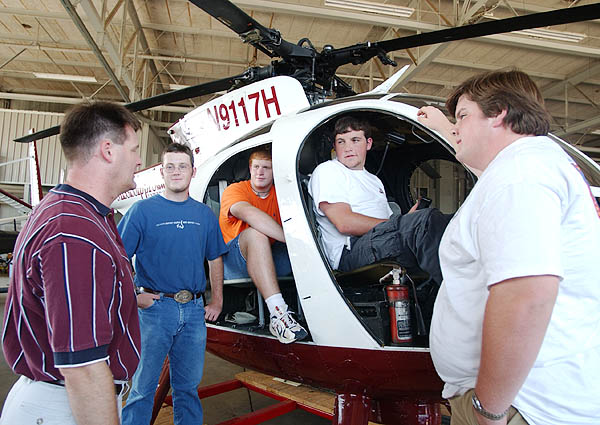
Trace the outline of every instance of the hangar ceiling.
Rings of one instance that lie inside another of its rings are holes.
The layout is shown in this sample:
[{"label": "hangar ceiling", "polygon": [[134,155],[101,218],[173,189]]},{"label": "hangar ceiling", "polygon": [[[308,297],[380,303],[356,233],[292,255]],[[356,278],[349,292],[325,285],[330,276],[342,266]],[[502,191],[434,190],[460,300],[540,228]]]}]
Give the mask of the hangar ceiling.
[{"label": "hangar ceiling", "polygon": [[[67,104],[90,98],[129,102],[153,95],[241,73],[249,66],[267,65],[271,59],[240,40],[236,34],[186,0],[0,0],[0,97],[7,108],[13,101],[20,105]],[[400,65],[412,65],[394,91],[431,95],[445,98],[456,84],[475,73],[515,66],[531,74],[541,88],[554,121],[551,130],[600,161],[600,20],[545,28],[548,32],[531,34],[511,33],[393,52],[390,56]],[[294,43],[306,36],[319,51],[327,44],[339,47],[369,41],[376,41],[483,21],[596,3],[591,0],[370,0],[375,12],[366,12],[349,8],[353,0],[233,0],[235,4],[265,26],[278,29],[286,40]],[[344,65],[337,73],[358,92],[368,91],[396,70],[374,59],[362,65]],[[160,133],[182,113],[211,98],[205,97],[177,103],[146,114],[146,118]],[[383,14],[385,6],[399,6],[411,16],[400,18],[398,10]]]}]

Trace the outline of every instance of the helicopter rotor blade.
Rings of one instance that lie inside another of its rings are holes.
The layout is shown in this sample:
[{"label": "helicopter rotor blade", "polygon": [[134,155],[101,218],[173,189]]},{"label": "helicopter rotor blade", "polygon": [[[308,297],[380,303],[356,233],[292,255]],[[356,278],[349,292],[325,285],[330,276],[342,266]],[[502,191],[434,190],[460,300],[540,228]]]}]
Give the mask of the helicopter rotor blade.
[{"label": "helicopter rotor blade", "polygon": [[229,89],[235,82],[247,78],[245,72],[243,74],[209,82],[161,94],[124,105],[125,107],[133,112],[136,112],[171,103],[187,99],[205,95]]},{"label": "helicopter rotor blade", "polygon": [[268,29],[255,20],[231,2],[227,1],[201,0],[188,0],[192,3],[228,27],[239,35],[241,35],[255,29],[267,33]]},{"label": "helicopter rotor blade", "polygon": [[447,42],[469,39],[484,36],[540,27],[550,26],[591,20],[600,18],[600,4],[587,5],[560,9],[548,12],[537,13],[451,28],[392,39],[378,42],[358,44],[337,49],[332,49],[322,54],[323,58],[332,68],[341,66],[349,63],[360,64],[365,62],[376,56],[380,56],[390,52],[410,48]]},{"label": "helicopter rotor blade", "polygon": [[[136,112],[171,103],[191,98],[214,93],[220,91],[227,90],[238,81],[252,79],[254,75],[258,74],[255,69],[251,69],[237,76],[233,76],[218,80],[165,93],[123,105],[132,112]],[[53,127],[14,139],[15,142],[22,143],[26,143],[59,134],[60,132],[60,126]]]},{"label": "helicopter rotor blade", "polygon": [[[188,0],[192,3],[235,32],[242,37],[248,34],[259,34],[263,36],[270,33],[268,29],[255,20],[231,2],[227,1],[195,0]],[[275,57],[275,54],[266,49],[255,41],[247,41],[264,53],[271,57]]]},{"label": "helicopter rotor blade", "polygon": [[283,39],[279,31],[265,27],[248,15],[242,10],[228,0],[188,0],[192,3],[213,17],[238,34],[241,38],[243,42],[248,43],[265,53],[270,57],[279,57],[286,58],[292,56],[297,58],[302,57],[310,58],[316,55],[316,51],[289,42]]},{"label": "helicopter rotor blade", "polygon": [[379,48],[387,52],[414,47],[467,39],[522,30],[591,20],[600,18],[600,3],[561,9],[486,22],[479,23],[437,31],[373,43]]}]

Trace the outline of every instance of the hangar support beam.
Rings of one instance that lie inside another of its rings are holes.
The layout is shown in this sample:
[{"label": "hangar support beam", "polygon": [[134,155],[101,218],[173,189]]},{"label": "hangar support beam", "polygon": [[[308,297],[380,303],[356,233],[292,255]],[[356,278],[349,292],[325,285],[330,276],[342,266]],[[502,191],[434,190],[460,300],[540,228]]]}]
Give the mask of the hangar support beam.
[{"label": "hangar support beam", "polygon": [[583,81],[592,77],[596,75],[600,74],[600,62],[597,62],[596,64],[577,71],[573,73],[564,80],[552,83],[541,90],[544,97],[548,97],[557,93],[564,90],[565,85],[570,84],[575,86]]},{"label": "hangar support beam", "polygon": [[[108,67],[107,71],[111,77],[123,99],[129,102],[131,99],[136,97],[136,91],[135,84],[128,72],[120,72],[125,69],[120,53],[105,30],[101,19],[96,9],[90,0],[81,0],[80,4],[84,11],[92,27],[98,34],[103,36],[104,40],[103,44],[111,60],[121,75],[126,84],[129,89],[129,94],[125,92],[115,73],[108,63],[104,60],[106,62],[105,69]],[[69,0],[60,0],[65,4],[69,4],[72,8],[64,7],[70,12],[72,19],[74,15],[78,17],[73,19],[78,19],[82,25],[84,24]],[[104,57],[98,48],[98,53],[95,48],[94,51],[101,61]],[[86,37],[88,43],[91,41]]]},{"label": "hangar support beam", "polygon": [[[591,127],[595,127],[600,126],[600,117],[594,117],[596,118],[589,119],[570,126],[563,130],[555,132],[554,134],[559,137],[563,137],[567,135],[582,132]],[[582,147],[577,147],[580,148]],[[586,149],[581,149],[584,150]]]},{"label": "hangar support beam", "polygon": [[[60,0],[63,5],[71,17],[72,20],[95,54],[107,73],[120,94],[127,103],[131,100],[116,75],[97,44],[87,29],[70,0]],[[92,22],[94,13],[95,11],[95,17],[100,21],[94,7],[90,4],[88,0],[84,0],[80,3],[85,7],[86,3],[92,10],[86,11]],[[106,45],[112,45],[109,41]]]},{"label": "hangar support beam", "polygon": [[[128,1],[128,4],[127,4],[129,15],[138,35],[138,39],[142,48],[142,53],[144,54],[148,53],[151,54],[152,52],[140,21],[136,10],[133,1]],[[161,78],[156,64],[159,63],[157,59],[152,59],[147,62],[150,68],[151,73],[153,77],[157,75]],[[135,80],[136,71],[134,66],[132,72]],[[142,91],[145,89],[144,87]]]}]

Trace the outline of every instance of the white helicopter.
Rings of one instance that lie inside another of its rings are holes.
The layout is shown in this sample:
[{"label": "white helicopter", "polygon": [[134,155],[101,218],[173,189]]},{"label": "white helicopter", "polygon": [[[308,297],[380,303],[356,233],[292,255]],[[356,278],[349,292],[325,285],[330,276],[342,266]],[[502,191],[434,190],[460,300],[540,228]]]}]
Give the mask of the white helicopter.
[{"label": "white helicopter", "polygon": [[[206,203],[218,214],[220,195],[228,184],[249,178],[248,158],[254,147],[271,145],[274,178],[293,276],[278,279],[284,297],[311,334],[306,340],[286,345],[278,343],[265,326],[264,305],[250,279],[225,281],[223,315],[215,324],[208,324],[207,350],[232,362],[265,373],[335,391],[337,395],[333,424],[364,425],[370,420],[387,424],[440,424],[441,381],[436,374],[429,354],[426,324],[433,300],[422,286],[429,276],[417,270],[408,272],[411,303],[412,343],[393,344],[388,303],[381,280],[394,266],[379,263],[343,275],[330,268],[320,242],[305,182],[318,164],[331,158],[331,137],[333,121],[346,114],[360,115],[376,129],[366,167],[381,178],[394,208],[406,213],[418,197],[427,197],[444,213],[456,212],[477,178],[454,158],[452,147],[443,136],[421,125],[417,119],[418,108],[429,103],[441,107],[435,99],[387,92],[402,71],[369,93],[326,101],[322,98],[331,92],[348,94],[348,87],[334,75],[335,68],[343,63],[359,63],[375,56],[387,62],[386,52],[406,47],[406,38],[336,49],[315,50],[283,41],[276,31],[266,29],[229,2],[192,1],[261,50],[283,58],[266,69],[253,69],[239,76],[166,94],[127,105],[133,111],[229,87],[243,79],[248,84],[196,108],[168,130],[174,141],[189,144],[194,152],[197,171],[190,188],[191,196]],[[137,200],[159,193],[164,189],[158,165],[136,173],[137,188],[121,195],[112,206],[123,213]],[[537,18],[524,21],[505,20],[462,27],[454,39],[467,38],[493,32],[503,32],[538,25],[549,25],[557,15],[539,14]],[[600,166],[561,139],[551,136],[578,164],[591,186],[594,196],[600,197]],[[571,19],[563,22],[600,18],[600,5],[580,6],[580,17],[572,18],[574,8],[569,8]],[[417,45],[448,40],[445,30],[418,36]],[[256,320],[243,320],[250,316],[238,313],[252,313]],[[314,73],[306,75],[307,66]]]},{"label": "white helicopter", "polygon": [[[305,185],[313,169],[321,162],[331,158],[331,123],[343,115],[351,113],[368,119],[376,129],[373,148],[368,157],[367,167],[382,179],[391,198],[404,213],[408,210],[417,196],[426,196],[445,213],[455,212],[476,180],[469,170],[455,161],[450,144],[440,135],[421,125],[417,119],[418,106],[437,103],[427,98],[386,93],[403,69],[372,92],[328,102],[310,107],[299,82],[289,77],[275,77],[237,89],[192,111],[169,130],[172,139],[193,147],[198,171],[190,187],[191,196],[202,200],[218,214],[220,194],[228,184],[248,178],[248,156],[255,146],[272,145],[274,179],[294,278],[282,277],[279,283],[288,304],[297,309],[310,332],[309,340],[288,345],[279,344],[265,326],[261,300],[256,308],[246,306],[248,300],[255,306],[258,295],[250,279],[226,280],[224,314],[228,317],[249,310],[259,316],[257,321],[246,323],[224,320],[208,325],[208,350],[232,362],[270,374],[334,390],[345,400],[361,397],[355,404],[364,405],[364,417],[374,408],[374,419],[382,423],[418,423],[419,417],[428,417],[427,423],[438,423],[441,382],[434,371],[429,355],[427,338],[419,327],[418,312],[429,312],[428,308],[416,308],[414,292],[410,287],[413,306],[413,344],[392,345],[388,305],[380,279],[392,269],[391,265],[377,265],[342,275],[331,269],[322,250],[312,214],[312,204]],[[121,194],[113,206],[122,212],[136,200],[163,191],[159,165],[136,174],[137,189]],[[592,185],[593,196],[600,197],[600,166],[561,139],[554,138],[576,161]],[[416,289],[426,279],[417,273],[411,276]],[[358,424],[354,404],[352,422],[335,422]]]}]

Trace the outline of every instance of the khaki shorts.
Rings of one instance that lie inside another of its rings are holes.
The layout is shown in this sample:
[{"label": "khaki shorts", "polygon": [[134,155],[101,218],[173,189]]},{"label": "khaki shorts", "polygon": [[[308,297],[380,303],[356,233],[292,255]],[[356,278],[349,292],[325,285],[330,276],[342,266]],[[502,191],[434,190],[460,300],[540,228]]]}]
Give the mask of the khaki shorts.
[{"label": "khaki shorts", "polygon": [[[472,402],[473,388],[460,396],[454,397],[449,400],[451,407],[451,425],[479,425],[476,418],[475,411],[473,408]],[[518,411],[513,407],[511,406],[509,411],[507,424],[510,425],[529,425],[528,424]]]}]

